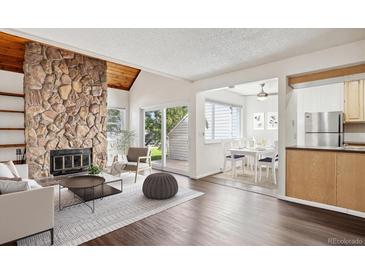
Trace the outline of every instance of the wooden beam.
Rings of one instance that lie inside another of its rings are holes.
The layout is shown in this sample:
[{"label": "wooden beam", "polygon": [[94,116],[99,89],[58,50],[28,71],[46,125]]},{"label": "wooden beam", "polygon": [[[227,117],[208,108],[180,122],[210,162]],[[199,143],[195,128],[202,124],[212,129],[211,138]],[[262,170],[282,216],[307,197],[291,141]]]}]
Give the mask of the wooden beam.
[{"label": "wooden beam", "polygon": [[345,76],[356,74],[365,73],[365,64],[358,64],[360,65],[355,65],[347,67],[332,69],[324,71],[308,73],[301,75],[288,77],[288,82],[290,86],[292,86],[296,84],[299,84],[321,80]]}]

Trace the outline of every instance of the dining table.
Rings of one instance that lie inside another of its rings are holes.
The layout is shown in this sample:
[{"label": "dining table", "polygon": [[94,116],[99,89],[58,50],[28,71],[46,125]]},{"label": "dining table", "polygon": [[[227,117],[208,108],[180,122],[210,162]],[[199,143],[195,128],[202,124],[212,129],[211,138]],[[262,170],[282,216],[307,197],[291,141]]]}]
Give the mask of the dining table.
[{"label": "dining table", "polygon": [[[258,147],[252,148],[243,147],[239,148],[233,148],[229,149],[232,159],[234,158],[234,155],[243,155],[246,157],[253,157],[254,161],[254,165],[255,183],[257,183],[258,172],[257,168],[258,162],[261,158],[266,157],[272,156],[272,155],[275,151],[275,147]],[[232,166],[232,177],[235,178],[236,176],[236,166],[234,163]]]}]

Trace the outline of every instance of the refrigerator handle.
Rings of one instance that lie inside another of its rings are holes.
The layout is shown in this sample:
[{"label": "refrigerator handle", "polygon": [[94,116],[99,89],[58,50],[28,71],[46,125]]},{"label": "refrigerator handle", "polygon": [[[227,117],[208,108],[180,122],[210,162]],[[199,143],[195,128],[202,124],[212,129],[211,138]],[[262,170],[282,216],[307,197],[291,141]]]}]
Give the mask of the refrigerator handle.
[{"label": "refrigerator handle", "polygon": [[343,125],[342,124],[341,114],[339,114],[338,117],[338,134],[339,132],[338,137],[338,146],[341,147],[342,147],[343,144],[341,142],[341,135],[344,134],[342,129],[341,131]]}]

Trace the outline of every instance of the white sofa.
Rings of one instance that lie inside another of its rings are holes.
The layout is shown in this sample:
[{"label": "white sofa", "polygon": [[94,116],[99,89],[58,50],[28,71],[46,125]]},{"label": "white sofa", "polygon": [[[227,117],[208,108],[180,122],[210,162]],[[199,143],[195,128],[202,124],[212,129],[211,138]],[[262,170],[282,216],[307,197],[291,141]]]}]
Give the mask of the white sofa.
[{"label": "white sofa", "polygon": [[0,195],[0,244],[11,242],[17,240],[36,234],[48,231],[50,232],[51,240],[51,244],[53,244],[54,211],[54,187],[40,187],[35,180],[28,179],[28,166],[26,165],[16,165],[16,167],[20,176],[23,180],[27,180],[31,190]]}]

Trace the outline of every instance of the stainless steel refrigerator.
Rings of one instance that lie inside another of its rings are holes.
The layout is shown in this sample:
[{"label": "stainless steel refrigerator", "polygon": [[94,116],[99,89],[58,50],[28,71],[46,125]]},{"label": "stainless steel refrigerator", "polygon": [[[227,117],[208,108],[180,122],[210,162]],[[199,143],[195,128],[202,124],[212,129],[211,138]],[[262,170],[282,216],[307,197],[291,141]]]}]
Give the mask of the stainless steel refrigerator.
[{"label": "stainless steel refrigerator", "polygon": [[344,139],[343,124],[343,112],[326,112],[310,113],[306,112],[305,115],[305,146],[313,146],[342,147]]}]

